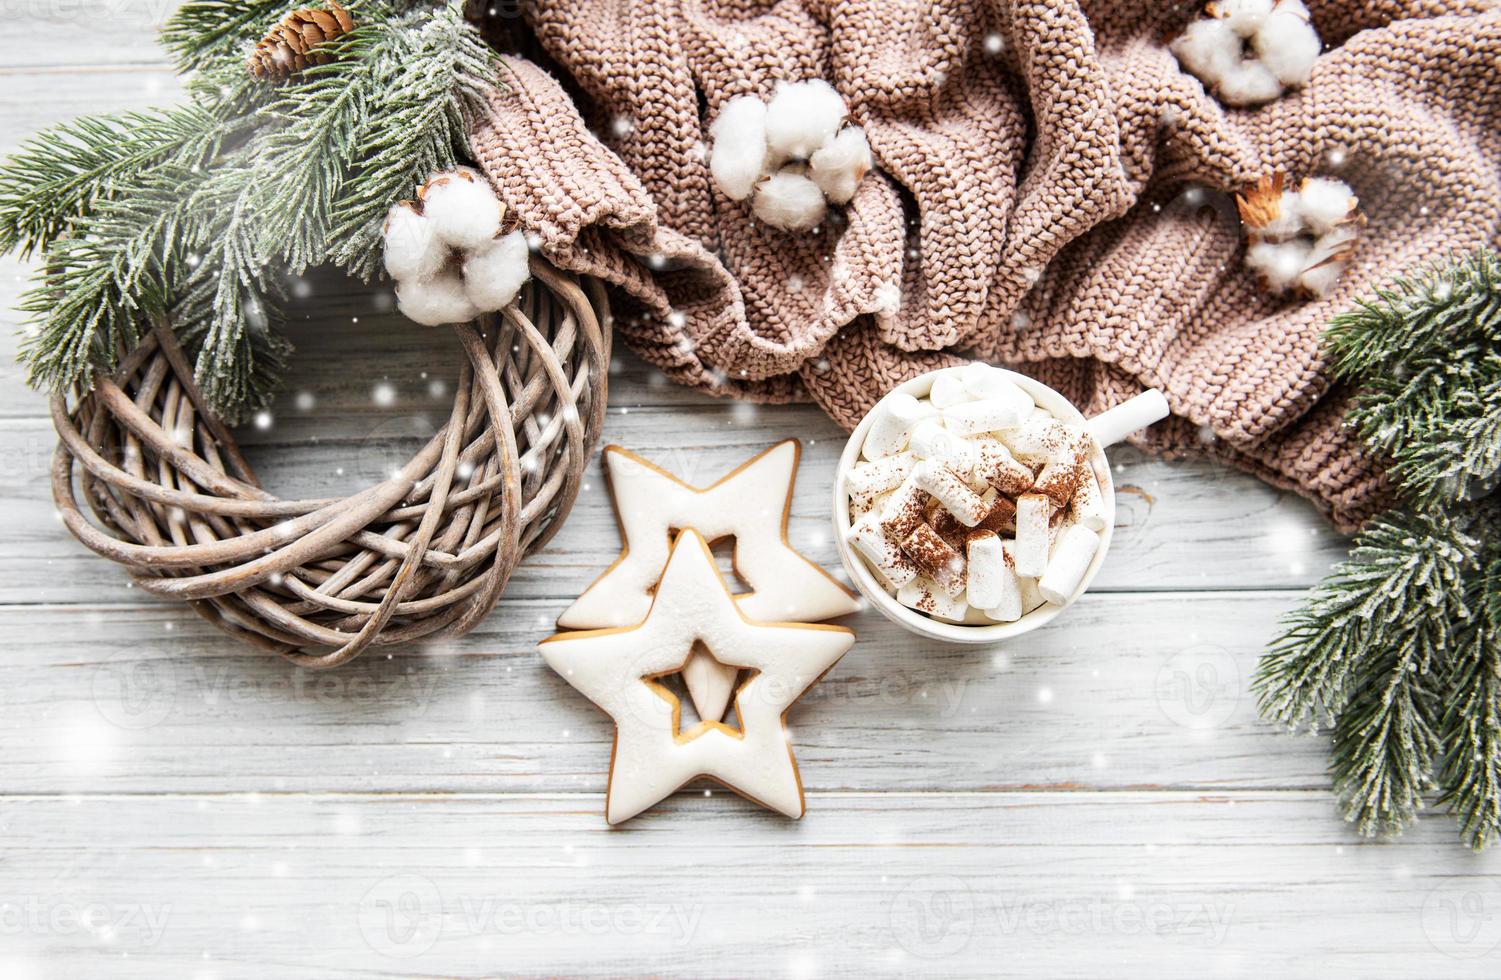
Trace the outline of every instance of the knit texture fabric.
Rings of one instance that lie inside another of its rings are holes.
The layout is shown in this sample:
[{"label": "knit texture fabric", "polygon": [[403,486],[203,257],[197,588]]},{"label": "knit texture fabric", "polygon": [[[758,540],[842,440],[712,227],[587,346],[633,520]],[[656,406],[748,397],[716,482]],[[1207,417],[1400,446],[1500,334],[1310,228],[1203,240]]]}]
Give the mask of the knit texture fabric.
[{"label": "knit texture fabric", "polygon": [[[1330,384],[1318,337],[1329,318],[1400,274],[1496,240],[1501,229],[1501,13],[1484,0],[1308,0],[1325,49],[1307,87],[1254,110],[1226,110],[1180,67],[1165,45],[1197,14],[1195,8],[1140,0],[537,0],[524,8],[553,72],[516,58],[507,62],[508,85],[474,135],[475,152],[511,211],[557,264],[619,286],[618,336],[675,381],[719,393],[776,402],[811,399],[848,428],[895,383],[969,355],[1007,364],[1050,383],[1090,415],[1153,385],[1164,390],[1175,415],[1137,439],[1145,447],[1172,454],[1212,456],[1312,498],[1345,529],[1390,503],[1382,468],[1341,424],[1345,393]],[[778,80],[829,79],[867,132],[878,167],[815,234],[769,229],[715,188],[707,167],[708,127],[728,100],[749,93],[769,98]],[[1269,296],[1246,268],[1232,193],[1275,169],[1293,176],[1336,176],[1353,186],[1368,222],[1339,286],[1322,301]]]}]

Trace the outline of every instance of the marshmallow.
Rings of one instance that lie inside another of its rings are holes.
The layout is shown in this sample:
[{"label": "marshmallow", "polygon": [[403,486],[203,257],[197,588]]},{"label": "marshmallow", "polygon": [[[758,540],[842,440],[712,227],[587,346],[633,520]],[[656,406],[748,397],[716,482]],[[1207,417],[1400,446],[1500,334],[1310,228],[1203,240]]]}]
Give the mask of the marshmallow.
[{"label": "marshmallow", "polygon": [[930,526],[926,524],[920,524],[901,543],[902,552],[926,575],[930,578],[949,596],[956,596],[963,593],[965,586],[965,563],[962,555]]},{"label": "marshmallow", "polygon": [[1034,409],[1034,402],[1030,395],[1008,377],[1008,373],[1003,370],[981,362],[974,362],[960,369],[959,376],[965,390],[971,399],[978,400],[999,399],[1013,403],[1024,419]]},{"label": "marshmallow", "polygon": [[894,392],[886,397],[877,407],[876,416],[868,432],[862,448],[862,455],[870,461],[897,454],[906,449],[913,430],[919,421],[932,415],[932,408],[924,406],[913,397],[903,392]]},{"label": "marshmallow", "polygon": [[1060,534],[1049,558],[1045,572],[1037,583],[1039,592],[1047,601],[1064,606],[1073,599],[1098,548],[1100,539],[1096,532],[1085,527],[1074,525],[1068,527]]},{"label": "marshmallow", "polygon": [[1012,498],[1001,495],[992,488],[982,498],[988,509],[985,515],[975,527],[974,532],[989,531],[998,534],[1015,534],[1017,505]]},{"label": "marshmallow", "polygon": [[1043,597],[1038,589],[1037,578],[1019,577],[1018,584],[1023,612],[1025,615],[1046,604],[1047,600]]},{"label": "marshmallow", "polygon": [[1131,399],[1087,420],[1084,428],[1100,447],[1110,446],[1135,432],[1167,417],[1170,410],[1164,395],[1158,389],[1149,389]]},{"label": "marshmallow", "polygon": [[934,380],[929,393],[929,400],[935,408],[941,410],[974,399],[968,391],[956,372],[946,372],[938,375]]},{"label": "marshmallow", "polygon": [[1097,532],[1103,531],[1107,525],[1106,510],[1100,483],[1092,466],[1085,466],[1084,476],[1075,492],[1070,505],[1070,513],[1075,523]]},{"label": "marshmallow", "polygon": [[927,495],[916,483],[914,476],[910,474],[887,501],[881,512],[881,524],[887,533],[898,540],[905,538],[924,520]]},{"label": "marshmallow", "polygon": [[868,513],[875,512],[878,516],[883,510],[887,501],[893,495],[892,491],[871,495],[851,495],[849,506],[849,520],[854,521]]},{"label": "marshmallow", "polygon": [[1051,461],[1037,474],[1034,490],[1047,495],[1058,508],[1067,507],[1083,477],[1085,464],[1075,459],[1065,459]]},{"label": "marshmallow", "polygon": [[924,460],[913,470],[913,478],[919,488],[936,498],[952,515],[968,527],[975,526],[986,513],[986,508],[980,495],[975,493],[959,475],[938,460]]},{"label": "marshmallow", "polygon": [[950,596],[929,579],[919,576],[898,589],[896,597],[899,602],[908,607],[935,617],[953,622],[962,622],[970,609],[962,598]]},{"label": "marshmallow", "polygon": [[850,495],[872,498],[880,493],[897,488],[911,472],[917,460],[911,452],[901,452],[878,460],[858,462],[851,468],[846,477],[846,489]]},{"label": "marshmallow", "polygon": [[1022,581],[1016,574],[1014,560],[1015,541],[1002,541],[1003,563],[999,576],[996,602],[984,609],[984,614],[991,619],[1000,622],[1012,622],[1020,619],[1024,612],[1021,585]]},{"label": "marshmallow", "polygon": [[1034,474],[1031,468],[1017,461],[1003,443],[992,439],[979,440],[975,474],[1002,493],[1014,497],[1031,489],[1034,483]]},{"label": "marshmallow", "polygon": [[1001,441],[1007,445],[1013,455],[1026,462],[1045,462],[1064,451],[1070,441],[1068,431],[1062,423],[1050,416],[1032,416],[1019,424],[1000,433]]},{"label": "marshmallow", "polygon": [[1003,590],[1002,580],[1006,567],[1001,539],[994,533],[987,532],[971,537],[967,543],[966,598],[970,606],[983,610],[991,609],[1001,603]]},{"label": "marshmallow", "polygon": [[900,588],[917,576],[917,568],[902,552],[899,546],[886,535],[881,526],[879,515],[870,511],[860,518],[850,529],[847,535],[848,543],[864,556],[884,579],[890,588]]},{"label": "marshmallow", "polygon": [[939,418],[929,418],[919,423],[912,432],[909,443],[910,450],[918,459],[939,461],[945,464],[961,478],[967,481],[972,478],[979,456],[978,448],[973,441],[963,438],[948,430]]},{"label": "marshmallow", "polygon": [[1018,401],[1007,398],[991,398],[980,401],[971,401],[953,405],[943,411],[944,421],[948,428],[959,435],[969,436],[1011,428],[1021,424],[1027,411]]},{"label": "marshmallow", "polygon": [[1037,493],[1029,493],[1021,496],[1017,502],[1016,524],[1017,528],[1015,561],[1016,573],[1024,577],[1038,577],[1044,574],[1048,561],[1050,523],[1053,513],[1053,504],[1047,496]]}]

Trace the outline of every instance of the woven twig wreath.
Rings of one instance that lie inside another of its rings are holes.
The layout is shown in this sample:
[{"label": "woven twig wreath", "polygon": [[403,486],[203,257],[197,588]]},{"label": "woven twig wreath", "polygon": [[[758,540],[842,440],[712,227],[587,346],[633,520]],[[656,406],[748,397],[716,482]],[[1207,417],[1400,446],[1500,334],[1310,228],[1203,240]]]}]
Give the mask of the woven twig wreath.
[{"label": "woven twig wreath", "polygon": [[[368,647],[468,631],[493,608],[518,561],[547,543],[572,506],[604,419],[610,347],[607,301],[597,281],[575,279],[534,258],[531,279],[512,307],[455,330],[466,355],[448,422],[392,478],[349,497],[288,501],[262,489],[226,427],[204,408],[187,359],[168,328],[159,325],[127,356],[113,377],[97,377],[91,390],[53,397],[52,415],[60,440],[53,467],[53,493],[66,527],[89,549],[127,566],[138,585],[151,594],[187,601],[199,614],[233,636],[306,667],[329,668],[346,663]],[[74,476],[93,520],[79,508]]]}]

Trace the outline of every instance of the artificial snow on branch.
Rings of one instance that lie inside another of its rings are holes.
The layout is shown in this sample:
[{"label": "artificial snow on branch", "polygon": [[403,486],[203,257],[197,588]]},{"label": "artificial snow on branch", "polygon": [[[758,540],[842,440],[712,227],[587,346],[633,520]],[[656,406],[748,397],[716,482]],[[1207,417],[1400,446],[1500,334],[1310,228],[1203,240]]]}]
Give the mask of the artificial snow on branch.
[{"label": "artificial snow on branch", "polygon": [[195,362],[204,397],[227,419],[235,422],[270,399],[289,347],[278,331],[288,278],[326,262],[368,279],[382,268],[382,223],[392,204],[431,173],[453,167],[468,156],[468,123],[495,83],[496,56],[464,14],[462,1],[351,0],[342,21],[331,3],[322,4],[317,50],[285,84],[262,80],[247,67],[246,52],[294,14],[320,22],[311,9],[288,13],[287,3],[195,1],[183,4],[164,29],[163,39],[188,77],[188,103],[154,112],[78,120],[34,138],[0,168],[0,250],[41,255],[33,287],[20,304],[31,318],[22,352],[32,384],[56,390],[87,381],[94,371],[110,371],[153,321],[169,317]]},{"label": "artificial snow on branch", "polygon": [[1255,684],[1263,715],[1291,725],[1330,725],[1332,782],[1348,817],[1367,835],[1400,833],[1433,792],[1456,815],[1465,842],[1478,849],[1501,839],[1501,492],[1501,269],[1493,252],[1483,251],[1442,269],[1403,281],[1334,320],[1325,335],[1337,377],[1359,387],[1348,419],[1371,449],[1394,460],[1390,471],[1410,504],[1373,521],[1358,536],[1351,554],[1291,616],[1260,666]]},{"label": "artificial snow on branch", "polygon": [[826,81],[816,79],[779,85],[769,104],[752,95],[736,97],[726,104],[709,130],[713,143],[709,162],[711,174],[720,191],[737,202],[753,196],[752,211],[759,220],[786,231],[808,231],[822,222],[829,204],[847,204],[872,165],[871,150],[862,128],[845,124],[849,112],[842,96]]},{"label": "artificial snow on branch", "polygon": [[1217,0],[1206,5],[1204,18],[1194,21],[1168,46],[1183,67],[1216,93],[1223,104],[1236,107],[1257,105],[1280,98],[1287,90],[1306,85],[1323,46],[1302,0]]}]

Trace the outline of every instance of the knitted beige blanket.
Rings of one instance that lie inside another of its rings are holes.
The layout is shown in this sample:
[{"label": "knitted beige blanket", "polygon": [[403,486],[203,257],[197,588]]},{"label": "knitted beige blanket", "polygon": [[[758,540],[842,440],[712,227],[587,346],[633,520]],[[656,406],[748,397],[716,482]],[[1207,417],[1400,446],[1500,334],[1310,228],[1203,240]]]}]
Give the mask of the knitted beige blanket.
[{"label": "knitted beige blanket", "polygon": [[[1495,240],[1501,227],[1501,13],[1484,0],[1308,0],[1325,49],[1308,87],[1255,110],[1226,110],[1180,67],[1165,46],[1198,11],[1150,0],[537,0],[526,9],[554,73],[518,59],[508,62],[509,85],[477,132],[476,151],[509,206],[560,266],[606,277],[623,297],[617,335],[676,382],[768,402],[811,398],[847,427],[893,384],[967,353],[1020,368],[1056,387],[1090,414],[1152,385],[1165,390],[1175,416],[1143,437],[1143,445],[1167,453],[1212,455],[1311,498],[1348,528],[1388,502],[1381,469],[1340,425],[1345,393],[1329,384],[1318,338],[1329,317],[1404,271]],[[768,229],[712,185],[704,153],[708,126],[726,101],[745,92],[768,96],[778,79],[828,78],[867,131],[878,165],[841,216],[810,236]],[[1272,171],[1341,177],[1356,190],[1368,223],[1340,286],[1320,302],[1269,296],[1244,267],[1242,235],[1229,193]]]}]

